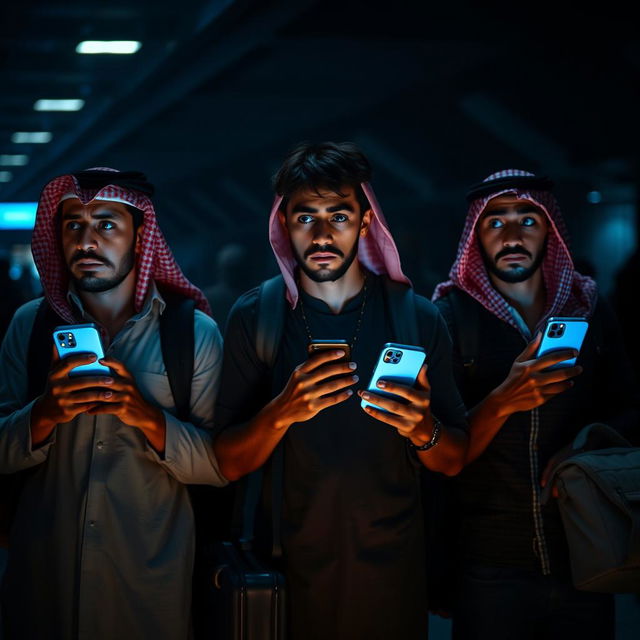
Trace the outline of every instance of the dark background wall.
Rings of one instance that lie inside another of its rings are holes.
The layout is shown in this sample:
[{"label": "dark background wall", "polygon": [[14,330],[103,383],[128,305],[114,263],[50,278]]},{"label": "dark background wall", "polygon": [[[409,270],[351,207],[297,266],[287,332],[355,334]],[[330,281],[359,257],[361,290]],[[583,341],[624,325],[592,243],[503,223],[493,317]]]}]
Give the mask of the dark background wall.
[{"label": "dark background wall", "polygon": [[[605,291],[610,291],[616,271],[635,248],[640,46],[630,16],[621,4],[564,9],[558,4],[388,2],[280,1],[83,2],[58,0],[2,4],[0,21],[0,154],[28,154],[26,166],[0,168],[11,177],[0,185],[0,201],[34,200],[49,177],[75,169],[97,166],[144,170],[157,185],[157,208],[162,227],[186,273],[201,287],[216,282],[218,250],[230,243],[243,243],[251,259],[248,285],[276,269],[266,242],[266,220],[272,195],[269,180],[287,150],[300,140],[353,140],[361,145],[375,166],[373,183],[400,246],[406,270],[423,293],[430,294],[435,282],[445,277],[452,261],[465,212],[465,189],[495,170],[513,166],[547,174],[556,179],[558,196],[572,232],[576,257],[589,261]],[[79,56],[74,47],[84,39],[131,39],[143,42],[134,56]],[[85,107],[76,113],[42,113],[32,110],[37,98],[84,98]],[[13,131],[52,131],[49,144],[27,145],[11,143]],[[16,243],[28,243],[29,232],[0,233],[0,252],[8,253]]]}]

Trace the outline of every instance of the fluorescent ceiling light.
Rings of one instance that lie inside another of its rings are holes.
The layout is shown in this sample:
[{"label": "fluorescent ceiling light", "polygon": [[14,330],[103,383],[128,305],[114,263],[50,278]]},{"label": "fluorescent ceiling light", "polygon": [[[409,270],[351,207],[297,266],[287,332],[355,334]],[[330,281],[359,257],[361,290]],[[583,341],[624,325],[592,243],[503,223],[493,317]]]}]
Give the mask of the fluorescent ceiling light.
[{"label": "fluorescent ceiling light", "polygon": [[38,202],[14,202],[12,203],[0,203],[0,229],[32,229],[34,226]]},{"label": "fluorescent ceiling light", "polygon": [[25,166],[28,162],[28,156],[23,154],[6,154],[4,155],[0,155],[0,166]]},{"label": "fluorescent ceiling light", "polygon": [[83,99],[40,99],[35,102],[34,106],[34,110],[39,111],[78,111],[82,109],[85,103]]},{"label": "fluorescent ceiling light", "polygon": [[137,52],[141,46],[141,42],[137,41],[83,41],[78,44],[76,48],[76,53],[83,54],[132,54]]},{"label": "fluorescent ceiling light", "polygon": [[10,182],[12,178],[13,177],[11,172],[7,171],[0,171],[0,183],[3,183]]},{"label": "fluorescent ceiling light", "polygon": [[25,143],[31,143],[42,144],[50,142],[52,138],[52,132],[42,131],[40,132],[16,132],[12,134],[11,141],[18,144]]}]

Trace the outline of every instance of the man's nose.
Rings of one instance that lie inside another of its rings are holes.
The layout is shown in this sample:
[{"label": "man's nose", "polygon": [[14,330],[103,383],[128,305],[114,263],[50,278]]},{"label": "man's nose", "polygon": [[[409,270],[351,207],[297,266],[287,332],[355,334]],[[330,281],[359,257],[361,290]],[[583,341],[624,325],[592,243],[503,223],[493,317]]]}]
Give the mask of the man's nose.
[{"label": "man's nose", "polygon": [[522,244],[522,228],[520,224],[516,223],[511,223],[506,225],[504,230],[503,237],[503,242],[504,246],[516,246]]},{"label": "man's nose", "polygon": [[93,250],[97,248],[97,244],[96,235],[94,231],[90,225],[86,225],[79,231],[76,243],[78,249],[87,250]]},{"label": "man's nose", "polygon": [[314,226],[314,242],[321,244],[323,243],[320,241],[332,240],[331,229],[331,224],[327,221],[319,220]]}]

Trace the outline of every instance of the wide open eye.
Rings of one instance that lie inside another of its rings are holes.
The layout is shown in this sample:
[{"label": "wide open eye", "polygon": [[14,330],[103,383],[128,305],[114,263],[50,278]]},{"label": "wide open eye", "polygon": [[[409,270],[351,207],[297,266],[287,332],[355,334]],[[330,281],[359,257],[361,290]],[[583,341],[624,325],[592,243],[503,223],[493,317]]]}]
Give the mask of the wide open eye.
[{"label": "wide open eye", "polygon": [[116,226],[113,221],[108,220],[104,220],[100,222],[100,228],[104,230],[112,230],[116,228]]},{"label": "wide open eye", "polygon": [[505,225],[504,224],[502,220],[498,218],[489,218],[487,222],[487,226],[492,229],[495,229],[500,228]]},{"label": "wide open eye", "polygon": [[314,220],[313,216],[307,214],[303,214],[299,216],[298,216],[296,220],[298,222],[302,224],[308,224],[314,221]]},{"label": "wide open eye", "polygon": [[533,226],[537,224],[537,219],[531,216],[524,216],[521,220],[521,225],[524,226]]},{"label": "wide open eye", "polygon": [[348,216],[344,214],[340,213],[336,213],[332,218],[332,221],[337,222],[339,223],[348,221]]}]

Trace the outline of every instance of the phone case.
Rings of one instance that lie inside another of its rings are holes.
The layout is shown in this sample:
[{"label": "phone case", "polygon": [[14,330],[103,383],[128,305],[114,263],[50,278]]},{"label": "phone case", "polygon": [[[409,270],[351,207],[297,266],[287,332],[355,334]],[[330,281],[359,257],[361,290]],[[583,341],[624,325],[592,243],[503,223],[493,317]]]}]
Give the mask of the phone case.
[{"label": "phone case", "polygon": [[[547,322],[541,344],[538,349],[537,357],[555,351],[566,349],[575,349],[580,350],[585,336],[588,329],[588,322],[585,318],[565,317],[550,317]],[[571,358],[546,368],[547,370],[574,366],[576,362],[577,358]]]},{"label": "phone case", "polygon": [[[378,380],[383,379],[387,381],[412,387],[427,356],[421,347],[391,343],[387,343],[383,347],[367,390],[405,403],[405,400],[396,395],[386,392],[376,386]],[[362,400],[360,404],[363,408],[370,405],[382,410],[371,401]]]},{"label": "phone case", "polygon": [[[54,329],[53,338],[59,357],[62,358],[82,353],[94,353],[98,359],[105,357],[99,333],[96,324],[90,323],[88,324],[66,325],[59,326]],[[88,375],[110,375],[112,370],[96,361],[90,364],[77,366],[69,372],[69,377]]]}]

